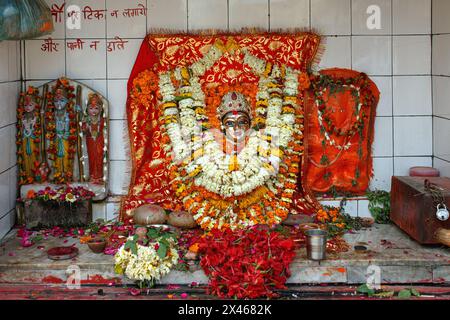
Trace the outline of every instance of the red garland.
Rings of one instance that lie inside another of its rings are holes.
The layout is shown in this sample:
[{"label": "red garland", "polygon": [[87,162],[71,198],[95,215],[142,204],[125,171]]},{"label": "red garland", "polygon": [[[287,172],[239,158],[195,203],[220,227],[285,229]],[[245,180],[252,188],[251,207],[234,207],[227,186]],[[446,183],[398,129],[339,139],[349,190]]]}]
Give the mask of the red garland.
[{"label": "red garland", "polygon": [[199,242],[199,252],[202,257],[200,264],[209,279],[208,293],[216,295],[221,298],[241,298],[277,297],[276,289],[285,289],[285,282],[290,275],[289,266],[295,256],[295,245],[293,240],[275,231],[270,231],[258,226],[246,230],[232,231],[228,229],[223,231],[213,230]]}]

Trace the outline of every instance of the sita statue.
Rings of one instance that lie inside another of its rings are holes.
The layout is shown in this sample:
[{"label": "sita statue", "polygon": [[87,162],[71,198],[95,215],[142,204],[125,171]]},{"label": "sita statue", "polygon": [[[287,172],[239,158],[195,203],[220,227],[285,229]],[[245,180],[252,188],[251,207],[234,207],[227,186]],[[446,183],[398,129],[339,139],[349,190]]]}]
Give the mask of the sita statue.
[{"label": "sita statue", "polygon": [[86,136],[86,144],[89,161],[89,180],[95,184],[100,184],[104,183],[104,177],[103,168],[105,148],[104,133],[105,123],[103,101],[101,97],[95,93],[89,94],[86,109],[86,118],[82,128]]}]

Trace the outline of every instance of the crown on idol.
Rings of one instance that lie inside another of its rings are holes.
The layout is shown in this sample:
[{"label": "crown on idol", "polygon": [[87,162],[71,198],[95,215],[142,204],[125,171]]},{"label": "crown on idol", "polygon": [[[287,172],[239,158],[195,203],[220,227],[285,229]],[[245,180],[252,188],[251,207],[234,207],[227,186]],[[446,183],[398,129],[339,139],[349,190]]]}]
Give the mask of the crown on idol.
[{"label": "crown on idol", "polygon": [[222,101],[220,105],[217,110],[217,114],[219,119],[223,119],[226,114],[232,112],[242,112],[246,114],[250,117],[251,111],[249,103],[243,94],[236,92],[232,91],[223,96]]}]

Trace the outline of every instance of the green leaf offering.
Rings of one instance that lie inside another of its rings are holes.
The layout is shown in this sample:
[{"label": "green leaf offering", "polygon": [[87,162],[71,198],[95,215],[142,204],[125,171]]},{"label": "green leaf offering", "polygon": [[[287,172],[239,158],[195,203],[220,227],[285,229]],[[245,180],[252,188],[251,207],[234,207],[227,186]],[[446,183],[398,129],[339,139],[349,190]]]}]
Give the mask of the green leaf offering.
[{"label": "green leaf offering", "polygon": [[165,243],[161,242],[160,244],[159,242],[159,247],[157,251],[158,256],[162,259],[164,259],[166,257],[167,253],[167,245]]},{"label": "green leaf offering", "polygon": [[411,291],[407,289],[402,289],[404,290],[399,291],[398,296],[399,298],[404,299],[409,299],[411,296]]}]

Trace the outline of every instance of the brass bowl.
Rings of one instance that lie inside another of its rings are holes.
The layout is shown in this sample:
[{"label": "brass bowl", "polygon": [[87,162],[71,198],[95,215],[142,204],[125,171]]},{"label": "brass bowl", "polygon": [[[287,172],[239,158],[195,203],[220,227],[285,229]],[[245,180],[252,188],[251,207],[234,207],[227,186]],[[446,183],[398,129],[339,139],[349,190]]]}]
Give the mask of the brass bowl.
[{"label": "brass bowl", "polygon": [[101,238],[95,238],[88,241],[87,244],[91,251],[98,254],[103,252],[106,246],[106,240]]}]

